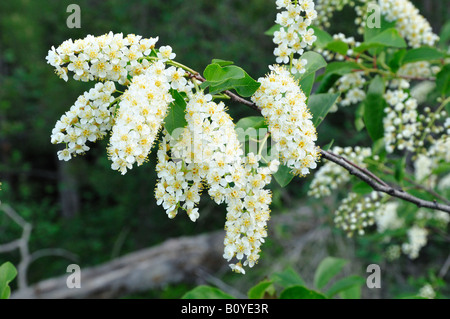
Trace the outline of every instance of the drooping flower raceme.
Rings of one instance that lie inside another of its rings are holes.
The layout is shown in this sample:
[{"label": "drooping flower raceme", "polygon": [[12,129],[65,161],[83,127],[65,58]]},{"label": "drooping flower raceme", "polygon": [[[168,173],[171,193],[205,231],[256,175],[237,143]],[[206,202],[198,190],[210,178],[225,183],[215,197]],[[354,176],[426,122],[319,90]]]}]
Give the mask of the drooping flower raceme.
[{"label": "drooping flower raceme", "polygon": [[179,208],[186,211],[190,219],[194,221],[199,217],[197,205],[204,185],[208,188],[208,194],[218,204],[223,203],[227,204],[227,216],[224,258],[229,261],[236,257],[237,262],[229,265],[234,271],[245,273],[244,266],[252,267],[258,261],[260,246],[267,235],[266,226],[270,211],[271,193],[263,188],[271,181],[271,176],[277,168],[276,164],[265,167],[259,167],[259,157],[251,153],[244,157],[231,119],[225,111],[224,103],[211,102],[211,96],[199,92],[190,96],[186,109],[187,126],[178,134],[165,132],[158,154],[157,170],[159,179],[155,189],[155,195],[158,204],[162,205],[170,218],[176,217]]},{"label": "drooping flower raceme", "polygon": [[[83,39],[78,39],[74,41],[71,39],[65,41],[57,48],[52,47],[46,58],[48,63],[56,68],[56,73],[67,82],[68,78],[68,71],[74,72],[73,79],[87,82],[95,79],[116,81],[121,84],[127,84],[129,76],[140,75],[149,64],[149,60],[140,58],[149,57],[159,38],[143,38],[138,35],[130,34],[124,37],[122,33],[112,33],[112,32],[97,37],[89,35]],[[169,57],[175,57],[172,52]]]},{"label": "drooping flower raceme", "polygon": [[307,175],[310,169],[316,168],[319,154],[318,150],[315,145],[317,138],[316,130],[312,121],[312,116],[309,112],[306,103],[306,97],[289,72],[284,67],[276,66],[271,68],[272,72],[265,77],[257,80],[262,84],[252,97],[252,101],[261,109],[261,113],[265,118],[267,122],[271,136],[275,143],[273,150],[279,154],[281,162],[289,167],[295,175]]},{"label": "drooping flower raceme", "polygon": [[274,32],[273,42],[278,46],[273,50],[276,57],[276,62],[281,64],[290,64],[290,69],[293,74],[298,73],[304,73],[307,61],[301,58],[305,47],[312,45],[316,39],[313,29],[308,28],[313,20],[318,16],[314,8],[314,2],[311,0],[301,0],[294,2],[287,0],[277,0],[276,3],[278,9],[284,10],[278,13],[275,22],[281,27],[280,30]]},{"label": "drooping flower raceme", "polygon": [[169,104],[174,100],[169,91],[170,85],[168,77],[166,73],[165,64],[159,61],[154,63],[141,75],[133,77],[132,81],[128,88],[121,97],[118,114],[113,127],[108,150],[108,155],[112,162],[112,169],[118,170],[123,174],[127,173],[127,169],[131,169],[133,164],[141,165],[147,157],[164,120]]},{"label": "drooping flower raceme", "polygon": [[83,154],[90,149],[86,142],[94,142],[103,138],[111,128],[115,98],[112,94],[115,92],[115,86],[113,82],[109,81],[104,83],[98,83],[90,90],[79,97],[75,103],[57,122],[51,134],[51,142],[54,144],[66,143],[66,148],[58,152],[58,159],[66,161],[77,155]]}]

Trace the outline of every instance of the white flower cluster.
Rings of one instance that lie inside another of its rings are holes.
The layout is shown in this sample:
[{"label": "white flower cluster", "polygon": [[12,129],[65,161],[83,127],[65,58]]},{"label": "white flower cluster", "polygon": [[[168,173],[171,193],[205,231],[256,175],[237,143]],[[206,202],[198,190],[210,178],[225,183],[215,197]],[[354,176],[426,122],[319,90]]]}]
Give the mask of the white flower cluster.
[{"label": "white flower cluster", "polygon": [[408,241],[402,244],[402,250],[404,254],[407,254],[410,259],[416,259],[419,255],[420,250],[427,244],[428,231],[424,228],[415,225],[407,231]]},{"label": "white flower cluster", "polygon": [[[68,80],[68,71],[72,71],[74,80],[89,81],[96,79],[116,81],[121,84],[128,84],[128,76],[140,75],[149,65],[149,61],[141,58],[149,56],[154,48],[158,38],[143,38],[138,35],[130,34],[124,37],[122,33],[113,33],[111,32],[97,37],[90,35],[83,39],[78,39],[74,41],[71,39],[66,40],[57,48],[52,47],[46,58],[48,63],[56,68],[57,74],[66,81]],[[175,56],[170,47],[161,47],[158,56],[161,60],[173,59]]]},{"label": "white flower cluster", "polygon": [[136,162],[138,166],[144,163],[149,153],[165,117],[169,105],[173,100],[172,96],[169,91],[170,87],[169,78],[163,62],[158,61],[152,64],[142,75],[134,76],[128,88],[121,97],[118,113],[116,117],[107,151],[108,155],[112,162],[111,168],[119,171],[124,175]]},{"label": "white flower cluster", "polygon": [[381,14],[385,16],[388,21],[396,21],[396,27],[399,32],[407,41],[410,46],[416,48],[425,45],[434,46],[439,39],[437,35],[433,33],[430,25],[426,19],[420,14],[418,9],[408,0],[378,0],[381,10]]},{"label": "white flower cluster", "polygon": [[[375,2],[379,6],[381,15],[385,17],[387,21],[396,22],[396,27],[399,32],[407,41],[410,46],[415,48],[424,45],[434,46],[439,39],[437,35],[433,33],[429,22],[420,14],[418,9],[408,0],[379,0]],[[354,23],[358,26],[358,33],[363,34],[365,27],[366,14],[369,12],[368,7],[369,3],[375,3],[372,0],[317,0],[316,8],[318,16],[314,23],[320,26],[330,27],[329,21],[335,12],[341,11],[347,5],[354,7],[357,16]]]},{"label": "white flower cluster", "polygon": [[[397,202],[389,202],[380,206],[374,214],[378,232],[381,233],[391,230],[396,230],[407,227],[407,240],[400,246],[394,244],[389,246],[390,251],[385,251],[391,260],[398,258],[401,251],[411,259],[417,258],[421,249],[426,245],[428,232],[425,227],[432,225],[441,229],[446,229],[450,219],[449,215],[444,212],[438,211],[432,211],[424,209],[420,209],[414,213],[414,224],[410,227],[407,223],[405,218],[399,216],[398,212],[399,206]],[[389,241],[390,237],[385,238]]]},{"label": "white flower cluster", "polygon": [[[338,100],[337,104],[343,107],[356,104],[362,101],[366,98],[366,94],[363,87],[366,82],[363,72],[352,72],[344,75],[337,80],[335,85],[328,91],[331,93],[339,92],[341,95]],[[329,111],[334,112],[338,109],[336,103],[333,108]]]},{"label": "white flower cluster", "polygon": [[388,105],[384,111],[386,116],[383,118],[385,145],[387,153],[392,153],[395,149],[402,150],[415,151],[415,134],[417,134],[419,127],[417,107],[418,106],[417,101],[402,89],[398,89],[394,90],[387,90],[384,97]]},{"label": "white flower cluster", "polygon": [[179,136],[165,134],[158,155],[157,173],[159,178],[155,191],[155,196],[159,205],[163,206],[170,218],[175,217],[179,208],[184,209],[193,222],[199,217],[197,205],[203,185],[207,185],[210,197],[218,204],[225,203],[227,207],[226,233],[224,255],[227,262],[235,258],[239,261],[229,265],[236,272],[245,273],[244,266],[252,267],[257,262],[261,245],[267,235],[266,226],[270,213],[271,193],[263,188],[270,182],[272,174],[278,170],[277,160],[265,167],[259,167],[259,156],[249,153],[244,159],[242,150],[235,131],[233,122],[225,110],[224,104],[211,102],[211,96],[199,92],[190,96],[186,109],[187,126]]},{"label": "white flower cluster", "polygon": [[365,231],[364,229],[375,224],[375,219],[374,217],[381,205],[380,200],[382,197],[380,193],[374,191],[365,197],[352,192],[349,193],[347,197],[342,200],[341,204],[335,212],[334,222],[338,228],[340,228],[347,233],[348,237],[352,237],[356,232],[360,235],[364,235]]},{"label": "white flower cluster", "polygon": [[403,218],[399,218],[397,214],[398,204],[397,202],[387,202],[376,212],[375,217],[378,232],[382,233],[388,230],[393,230],[401,228],[405,222]]},{"label": "white flower cluster", "polygon": [[428,78],[433,76],[437,74],[441,70],[441,66],[433,65],[427,61],[418,61],[420,62],[409,63],[402,65],[397,72],[398,77],[399,76],[415,78]]},{"label": "white flower cluster", "polygon": [[58,152],[58,159],[68,161],[74,156],[83,154],[90,149],[86,144],[88,141],[93,142],[103,138],[111,128],[115,97],[112,95],[115,91],[115,86],[113,82],[109,81],[104,83],[98,83],[90,90],[77,98],[76,102],[71,107],[57,122],[51,134],[51,142],[54,144],[66,143],[66,148]]},{"label": "white flower cluster", "polygon": [[[311,0],[299,0],[294,3],[289,0],[276,0],[277,9],[283,9],[283,11],[277,14],[275,22],[282,27],[274,33],[273,42],[278,46],[273,50],[276,57],[276,63],[291,64],[291,73],[304,73],[307,60],[301,59],[305,47],[310,46],[314,43],[317,38],[314,34],[313,28],[308,28],[313,20],[317,17],[317,13],[314,9],[314,2]],[[294,56],[299,55],[299,57]]]},{"label": "white flower cluster", "polygon": [[290,168],[293,174],[302,176],[308,174],[309,170],[317,167],[316,161],[318,160],[319,152],[315,145],[317,138],[316,130],[311,120],[312,116],[309,112],[306,103],[306,97],[291,75],[284,67],[278,66],[274,66],[271,73],[265,77],[257,80],[262,84],[252,97],[252,101],[261,109],[261,113],[266,119],[272,139],[276,143],[273,149],[280,157],[281,162]]},{"label": "white flower cluster", "polygon": [[422,287],[420,288],[418,296],[423,297],[421,298],[433,299],[436,297],[436,293],[431,284],[427,283]]},{"label": "white flower cluster", "polygon": [[[342,185],[350,180],[350,175],[347,170],[332,162],[326,162],[315,174],[309,188],[308,195],[317,198],[328,196],[332,194],[332,191],[337,189]],[[343,156],[361,167],[367,167],[364,162],[365,158],[370,157],[372,153],[370,148],[363,148],[356,146],[355,148],[349,147],[342,148],[337,146],[332,149],[333,153]]]}]

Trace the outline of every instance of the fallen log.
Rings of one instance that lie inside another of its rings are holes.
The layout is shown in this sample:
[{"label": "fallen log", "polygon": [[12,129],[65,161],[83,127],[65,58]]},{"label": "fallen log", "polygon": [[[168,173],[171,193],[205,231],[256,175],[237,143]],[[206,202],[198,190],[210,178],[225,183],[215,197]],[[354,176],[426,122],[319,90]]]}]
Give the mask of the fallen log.
[{"label": "fallen log", "polygon": [[222,257],[224,233],[222,230],[216,232],[194,236],[170,239],[156,246],[128,254],[101,265],[88,268],[81,267],[81,288],[68,288],[67,279],[70,273],[59,277],[47,279],[25,288],[13,292],[11,299],[39,299],[94,298],[116,298],[127,294],[151,290],[166,284],[182,282],[194,282],[198,269],[213,272],[227,264]]}]

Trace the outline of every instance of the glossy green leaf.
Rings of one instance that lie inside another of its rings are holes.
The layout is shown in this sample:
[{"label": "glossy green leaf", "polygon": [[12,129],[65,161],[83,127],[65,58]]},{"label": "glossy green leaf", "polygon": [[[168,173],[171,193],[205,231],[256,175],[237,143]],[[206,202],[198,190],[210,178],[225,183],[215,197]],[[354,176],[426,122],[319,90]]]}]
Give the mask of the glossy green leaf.
[{"label": "glossy green leaf", "polygon": [[220,83],[230,79],[242,79],[245,75],[244,70],[236,66],[232,65],[223,66],[223,68],[220,64],[214,63],[208,65],[205,69],[203,75],[208,82],[216,82]]},{"label": "glossy green leaf", "polygon": [[332,146],[333,145],[335,140],[333,138],[330,143],[327,144],[320,149],[322,149],[326,151],[330,150]]},{"label": "glossy green leaf", "polygon": [[267,294],[272,294],[273,292],[271,288],[273,288],[272,281],[268,281],[267,280],[260,282],[251,288],[248,293],[248,297],[251,299],[262,299]]},{"label": "glossy green leaf", "polygon": [[[436,80],[436,89],[440,95],[449,96],[450,96],[450,64],[446,64],[438,74],[437,73]],[[449,110],[450,108],[450,103],[448,104],[447,105],[447,110]]]},{"label": "glossy green leaf", "polygon": [[310,29],[311,27],[314,31],[314,34],[317,38],[314,44],[316,46],[320,48],[324,48],[328,45],[327,44],[333,41],[333,37],[327,32],[315,26],[311,26]]},{"label": "glossy green leaf", "polygon": [[185,118],[186,102],[179,92],[175,90],[171,89],[171,93],[174,99],[174,101],[170,104],[168,113],[164,121],[164,126],[171,135],[175,129],[180,128],[187,126],[187,122]]},{"label": "glossy green leaf", "polygon": [[388,63],[388,65],[393,73],[397,72],[400,67],[401,67],[403,58],[406,54],[407,50],[406,49],[403,49],[396,51],[389,60]]},{"label": "glossy green leaf", "polygon": [[406,52],[402,60],[402,65],[421,61],[426,61],[437,60],[441,59],[445,57],[444,53],[434,48],[428,47],[419,47],[421,48],[417,48],[406,51]]},{"label": "glossy green leaf", "polygon": [[402,38],[397,29],[393,28],[389,28],[378,34],[368,40],[364,42],[359,46],[354,48],[354,52],[362,52],[367,50],[371,48],[380,47],[386,47],[405,48],[407,45],[404,39]]},{"label": "glossy green leaf", "polygon": [[286,288],[297,285],[300,286],[304,286],[305,284],[304,280],[301,278],[299,274],[290,267],[281,272],[274,273],[271,277],[274,282],[280,285],[285,288]]},{"label": "glossy green leaf", "polygon": [[280,165],[278,171],[273,175],[275,179],[281,187],[285,187],[286,186],[291,182],[294,177],[294,175],[290,173],[291,169],[284,165]]},{"label": "glossy green leaf", "polygon": [[8,299],[10,296],[11,290],[9,284],[17,275],[17,271],[13,264],[9,262],[4,262],[0,267],[0,299]]},{"label": "glossy green leaf", "polygon": [[218,59],[213,59],[211,63],[213,64],[217,64],[221,66],[222,67],[234,64],[234,63],[235,62],[226,60]]},{"label": "glossy green leaf", "polygon": [[315,73],[312,73],[306,77],[299,80],[299,86],[307,98],[310,96],[314,84],[315,78]]},{"label": "glossy green leaf", "polygon": [[326,299],[328,298],[324,295],[320,293],[313,290],[311,290],[303,286],[297,286],[294,286],[287,288],[281,292],[279,300],[280,299]]},{"label": "glossy green leaf", "polygon": [[236,124],[236,128],[240,128],[244,130],[251,128],[259,129],[260,128],[267,128],[267,125],[263,116],[248,116],[250,117],[245,117],[239,120]]},{"label": "glossy green leaf", "polygon": [[338,93],[321,93],[319,94],[315,94],[309,97],[308,102],[308,107],[310,111],[313,116],[313,123],[315,127],[318,127],[330,110],[335,103],[338,98],[340,94]]},{"label": "glossy green leaf", "polygon": [[372,187],[366,183],[362,181],[360,182],[354,183],[352,187],[352,192],[358,194],[368,194],[373,191]]},{"label": "glossy green leaf", "polygon": [[228,294],[217,288],[209,286],[203,285],[196,287],[185,294],[183,295],[182,299],[234,299],[236,298]]},{"label": "glossy green leaf", "polygon": [[361,287],[357,285],[354,285],[340,292],[339,295],[342,299],[360,299],[361,297]]},{"label": "glossy green leaf", "polygon": [[269,36],[273,36],[276,31],[279,31],[282,27],[278,24],[276,24],[271,27],[271,28],[264,32],[264,34]]},{"label": "glossy green leaf", "polygon": [[360,276],[354,275],[352,276],[346,277],[339,280],[334,283],[326,293],[326,295],[330,298],[341,292],[358,287],[360,289],[363,284],[365,283],[365,279]]},{"label": "glossy green leaf", "polygon": [[397,182],[401,183],[402,182],[405,175],[406,161],[406,157],[404,157],[396,161],[395,166],[394,172],[394,176]]},{"label": "glossy green leaf", "polygon": [[362,68],[356,63],[354,62],[332,62],[327,65],[325,73],[326,75],[330,74],[334,74],[343,75],[353,72],[353,70],[357,70]]},{"label": "glossy green leaf", "polygon": [[330,42],[325,46],[325,49],[333,52],[338,53],[345,56],[345,54],[346,56],[349,49],[349,48],[348,44],[340,40],[334,40]]},{"label": "glossy green leaf", "polygon": [[209,87],[209,93],[213,94],[227,90],[233,89],[240,95],[244,97],[251,97],[261,84],[251,77],[241,68],[234,65],[227,65],[222,67],[221,65],[215,63],[207,66],[204,71],[204,76],[206,80],[201,86],[202,89]]},{"label": "glossy green leaf", "polygon": [[320,54],[313,51],[308,51],[303,54],[301,58],[307,60],[307,63],[305,67],[305,72],[301,74],[295,74],[294,77],[299,80],[300,80],[323,68],[327,66],[327,63],[324,58]]},{"label": "glossy green leaf", "polygon": [[384,110],[387,104],[383,96],[385,89],[384,81],[380,76],[376,76],[370,83],[366,97],[364,101],[364,114],[363,118],[366,129],[373,141],[380,139],[384,136],[384,125],[383,127]]},{"label": "glossy green leaf", "polygon": [[339,258],[331,257],[327,257],[323,260],[322,260],[317,269],[314,276],[314,286],[319,289],[322,289],[333,277],[337,275],[348,262],[347,260]]}]

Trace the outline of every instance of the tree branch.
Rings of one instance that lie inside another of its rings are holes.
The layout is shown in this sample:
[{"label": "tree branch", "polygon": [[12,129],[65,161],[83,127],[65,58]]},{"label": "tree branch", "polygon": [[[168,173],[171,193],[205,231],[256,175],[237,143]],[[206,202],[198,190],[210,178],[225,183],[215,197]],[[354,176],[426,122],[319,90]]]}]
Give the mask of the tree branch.
[{"label": "tree branch", "polygon": [[354,163],[350,164],[348,160],[343,159],[342,157],[335,154],[329,151],[321,150],[322,157],[333,162],[347,170],[351,174],[357,177],[368,184],[370,186],[376,191],[382,192],[390,195],[390,196],[399,198],[412,203],[420,207],[435,209],[450,213],[450,206],[443,204],[439,203],[435,200],[433,201],[429,201],[418,198],[408,193],[401,189],[397,189],[389,185],[384,182],[380,183],[378,180],[378,178],[374,180],[372,172],[370,175],[367,174],[368,170],[361,168]]},{"label": "tree branch", "polygon": [[[388,194],[389,195],[412,203],[420,207],[435,209],[450,213],[450,205],[438,203],[436,200],[430,201],[418,198],[406,192],[400,188],[395,188],[389,185],[367,169],[363,168],[341,156],[340,156],[329,151],[320,150],[322,157],[333,162],[347,170],[351,174],[357,177],[368,184],[370,186],[376,191]],[[245,105],[261,113],[261,111],[256,104],[241,97],[231,92],[227,91],[224,93],[229,96],[231,100]],[[192,77],[202,82],[207,81],[198,73],[196,74],[191,74]]]}]

